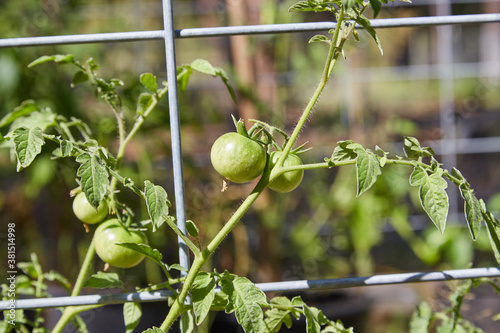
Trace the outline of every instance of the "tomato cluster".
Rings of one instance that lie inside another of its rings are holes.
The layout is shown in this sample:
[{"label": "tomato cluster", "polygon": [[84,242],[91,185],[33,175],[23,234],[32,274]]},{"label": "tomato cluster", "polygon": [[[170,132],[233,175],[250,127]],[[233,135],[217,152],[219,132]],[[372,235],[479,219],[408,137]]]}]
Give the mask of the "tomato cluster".
[{"label": "tomato cluster", "polygon": [[[260,142],[250,137],[234,132],[230,132],[222,135],[213,144],[210,155],[212,164],[215,170],[226,179],[235,183],[246,183],[255,179],[261,175],[265,168],[268,156],[264,147]],[[303,170],[292,170],[284,173],[280,175],[269,184],[269,188],[275,191],[282,193],[290,192],[294,189],[301,183],[303,176]],[[283,164],[284,167],[288,167],[302,165],[302,160],[293,152],[289,153]],[[270,166],[271,169],[275,166],[283,152],[275,151],[269,156]]]},{"label": "tomato cluster", "polygon": [[[94,242],[97,255],[106,263],[112,266],[123,268],[129,268],[137,265],[144,259],[144,255],[119,245],[116,243],[134,243],[136,244],[147,243],[147,237],[142,233],[128,230],[118,219],[114,218],[101,223],[96,229],[94,235]],[[107,203],[104,199],[99,205],[97,210],[89,203],[84,192],[81,192],[75,196],[72,207],[75,216],[81,221],[87,224],[98,224],[107,218],[109,209]]]}]

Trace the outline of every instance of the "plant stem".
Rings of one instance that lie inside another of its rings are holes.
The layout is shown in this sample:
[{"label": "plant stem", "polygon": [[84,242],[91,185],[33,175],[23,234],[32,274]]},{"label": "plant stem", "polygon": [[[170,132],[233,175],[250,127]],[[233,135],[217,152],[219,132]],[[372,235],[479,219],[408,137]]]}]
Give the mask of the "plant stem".
[{"label": "plant stem", "polygon": [[[340,36],[341,38],[340,32],[344,23],[344,14],[343,7],[341,7],[335,30],[332,38],[330,42],[330,46],[325,64],[323,70],[322,76],[317,88],[310,99],[301,116],[288,141],[283,150],[283,152],[278,161],[275,168],[277,170],[282,167],[284,162],[305,124],[310,114],[327,84],[331,74],[331,70],[334,66],[341,52],[337,51],[342,49],[345,39],[343,41],[339,41]],[[276,177],[275,172],[271,176],[271,180]]]},{"label": "plant stem", "polygon": [[174,323],[184,310],[184,303],[194,281],[198,273],[213,253],[237,223],[248,210],[267,186],[269,182],[269,172],[265,171],[261,179],[252,192],[244,201],[224,226],[209,244],[205,250],[196,255],[185,281],[184,282],[183,287],[178,297],[172,306],[165,320],[162,324],[160,328],[166,332]]},{"label": "plant stem", "polygon": [[[78,276],[72,291],[71,296],[73,297],[79,295],[83,286],[91,264],[95,254],[95,247],[93,239],[90,244],[83,262]],[[80,312],[86,310],[77,310],[85,306],[73,307],[70,306],[65,308],[61,317],[54,328],[52,333],[57,333],[61,332],[71,318],[76,314]],[[98,307],[97,305],[93,307]]]}]

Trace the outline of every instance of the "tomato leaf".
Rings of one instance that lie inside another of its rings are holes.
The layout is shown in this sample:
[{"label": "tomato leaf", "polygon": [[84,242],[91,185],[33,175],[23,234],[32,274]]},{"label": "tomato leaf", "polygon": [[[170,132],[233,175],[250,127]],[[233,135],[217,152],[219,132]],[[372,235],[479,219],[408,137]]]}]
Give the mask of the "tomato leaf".
[{"label": "tomato leaf", "polygon": [[154,93],[156,92],[157,88],[157,81],[156,76],[150,73],[144,73],[140,75],[140,81],[143,86],[148,90]]},{"label": "tomato leaf", "polygon": [[420,166],[416,165],[414,168],[413,172],[411,173],[409,181],[411,186],[419,186],[425,183],[427,175],[426,171]]},{"label": "tomato leaf", "polygon": [[186,229],[189,235],[193,237],[198,237],[199,231],[198,227],[196,225],[193,221],[189,220],[187,220],[186,223]]},{"label": "tomato leaf", "polygon": [[18,171],[29,166],[41,151],[44,144],[45,143],[43,137],[41,128],[35,128],[31,129],[24,127],[20,127],[14,130],[13,135],[14,146],[17,159],[17,171]]},{"label": "tomato leaf", "polygon": [[362,26],[372,37],[376,43],[378,47],[381,54],[383,55],[383,49],[381,43],[375,30],[372,26],[370,20],[364,16],[362,15],[356,17],[355,22]]},{"label": "tomato leaf", "polygon": [[218,75],[215,69],[210,63],[210,62],[204,59],[197,59],[192,62],[191,63],[190,65],[192,69],[198,71],[198,72],[214,76]]},{"label": "tomato leaf", "polygon": [[[271,308],[265,312],[265,320],[264,320],[267,330],[272,333],[279,331],[283,323],[289,328],[291,327],[292,323],[290,315],[290,309],[286,309],[292,307],[292,302],[287,298],[282,296],[280,297],[276,297],[271,300]],[[273,307],[273,305],[278,305],[278,307]]]},{"label": "tomato leaf", "polygon": [[89,80],[89,75],[84,71],[82,70],[78,70],[74,75],[72,79],[71,86],[73,87],[77,84],[85,82]]},{"label": "tomato leaf", "polygon": [[334,151],[331,157],[331,160],[335,162],[336,161],[345,161],[352,160],[356,159],[357,155],[357,154],[354,149],[360,147],[362,148],[362,146],[358,144],[351,140],[347,140],[343,141],[339,141],[337,147],[335,147]]},{"label": "tomato leaf", "polygon": [[115,243],[115,244],[129,249],[142,254],[151,259],[157,263],[161,265],[164,265],[162,261],[163,258],[161,253],[156,249],[152,248],[148,245],[144,244],[130,243]]},{"label": "tomato leaf", "polygon": [[307,328],[306,332],[309,333],[320,333],[321,328],[320,323],[318,316],[319,316],[319,312],[316,308],[307,306],[306,304],[303,304],[303,307],[304,315],[306,319],[306,328]]},{"label": "tomato leaf", "polygon": [[423,208],[429,217],[441,233],[443,233],[445,228],[449,207],[448,196],[445,190],[447,187],[447,183],[441,176],[442,171],[431,174],[429,177],[426,172],[421,182],[419,193],[420,200]]},{"label": "tomato leaf", "polygon": [[152,95],[149,93],[148,93],[145,92],[140,94],[138,99],[137,101],[137,105],[136,112],[138,115],[142,115],[147,108],[152,104],[153,100]]},{"label": "tomato leaf", "polygon": [[485,211],[484,202],[480,201],[482,205],[483,209],[483,216],[487,227],[490,243],[496,259],[499,264],[500,262],[500,222],[495,218],[491,212]]},{"label": "tomato leaf", "polygon": [[189,310],[182,313],[181,316],[180,324],[181,328],[181,332],[191,333],[195,333],[196,331],[195,323],[194,319],[193,310]]},{"label": "tomato leaf", "polygon": [[132,333],[139,323],[142,316],[142,309],[140,304],[138,303],[132,302],[128,302],[123,304],[123,312],[124,322],[126,330],[126,333]]},{"label": "tomato leaf", "polygon": [[196,276],[193,287],[191,291],[193,306],[194,311],[196,319],[196,324],[199,325],[203,322],[207,315],[211,307],[215,297],[214,288],[215,290],[216,284],[215,279],[209,273],[205,272],[201,272]]},{"label": "tomato leaf", "polygon": [[229,78],[225,71],[221,68],[217,67],[215,68],[216,74],[216,75],[220,77],[229,93],[234,103],[237,104],[236,94],[232,86],[229,81]]},{"label": "tomato leaf", "polygon": [[422,302],[417,309],[413,314],[411,318],[410,325],[409,330],[410,328],[410,333],[428,333],[432,318],[432,309],[427,302]]},{"label": "tomato leaf", "polygon": [[236,318],[238,322],[247,333],[254,332],[265,332],[265,327],[263,317],[263,312],[259,304],[266,304],[266,295],[251,282],[251,281],[244,277],[240,277],[232,275],[226,272],[221,278],[219,283],[222,289],[228,295],[228,303],[225,309],[226,313],[230,313],[235,312]]},{"label": "tomato leaf", "polygon": [[60,145],[60,151],[61,157],[68,157],[72,155],[73,149],[73,144],[71,141],[65,140],[61,140]]},{"label": "tomato leaf", "polygon": [[55,121],[56,115],[48,108],[43,109],[45,110],[32,112],[28,115],[23,117],[17,117],[13,122],[9,129],[11,133],[17,128],[21,127],[25,127],[29,129],[40,128],[44,132],[47,128],[55,125]]},{"label": "tomato leaf", "polygon": [[39,108],[35,101],[31,100],[25,100],[11,112],[10,112],[6,115],[0,119],[0,128],[4,127],[12,123],[16,119],[21,117],[26,116],[35,111],[39,110]]},{"label": "tomato leaf", "polygon": [[379,161],[376,155],[370,150],[362,148],[356,148],[355,152],[357,153],[356,161],[357,177],[357,196],[360,196],[370,188],[371,188],[376,181],[378,176],[382,174],[382,173]]},{"label": "tomato leaf", "polygon": [[145,187],[144,192],[146,200],[147,209],[152,221],[153,231],[160,227],[165,221],[164,216],[169,215],[169,210],[170,202],[168,199],[166,191],[160,186],[152,184],[149,180],[144,181]]},{"label": "tomato leaf", "polygon": [[476,240],[481,228],[481,224],[483,220],[481,204],[466,181],[459,186],[460,193],[464,200],[464,210],[467,223],[473,239]]},{"label": "tomato leaf", "polygon": [[330,39],[323,35],[314,35],[308,42],[308,43],[319,42],[323,42],[329,44],[331,43]]},{"label": "tomato leaf", "polygon": [[372,8],[374,13],[373,14],[374,18],[377,17],[382,7],[382,5],[380,1],[378,0],[370,0],[370,4]]},{"label": "tomato leaf", "polygon": [[97,210],[100,203],[103,200],[109,181],[108,175],[106,167],[101,159],[97,150],[93,152],[86,152],[79,155],[76,159],[76,161],[81,164],[77,171],[77,176],[80,177],[80,181],[81,187],[91,205]]},{"label": "tomato leaf", "polygon": [[119,277],[117,273],[111,273],[99,272],[92,275],[86,282],[84,287],[88,287],[101,289],[110,288],[122,288],[123,284]]}]

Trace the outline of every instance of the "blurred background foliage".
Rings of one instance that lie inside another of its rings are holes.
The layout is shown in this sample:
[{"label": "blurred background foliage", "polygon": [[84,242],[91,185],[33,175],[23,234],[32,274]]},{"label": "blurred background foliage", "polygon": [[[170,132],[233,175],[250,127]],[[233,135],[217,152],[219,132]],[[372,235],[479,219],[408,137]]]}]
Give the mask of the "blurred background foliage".
[{"label": "blurred background foliage", "polygon": [[[307,172],[299,189],[287,195],[266,192],[216,253],[212,263],[214,268],[248,276],[255,282],[368,275],[378,273],[495,265],[484,231],[474,243],[460,217],[461,205],[455,203],[446,232],[442,236],[422,214],[415,191],[408,184],[409,170],[388,167],[375,187],[357,199],[354,168],[345,169]],[[210,145],[221,133],[233,130],[230,114],[246,119],[257,118],[288,130],[292,129],[319,78],[326,49],[321,43],[307,44],[313,33],[287,34],[177,40],[177,63],[184,64],[201,57],[226,70],[238,93],[238,105],[233,104],[221,81],[207,76],[193,75],[186,92],[179,95],[183,145],[187,216],[200,226],[202,242],[214,235],[252,186],[231,184],[228,191],[221,193],[222,181],[209,164]],[[348,45],[347,59],[338,64],[336,76],[322,97],[299,140],[314,148],[302,156],[304,162],[317,162],[330,155],[338,140],[351,139],[370,147],[377,145],[396,154],[402,154],[400,142],[405,135],[415,136],[432,147],[443,137],[439,114],[440,83],[437,64],[436,27],[379,29],[384,52],[382,57],[368,35],[360,31],[361,42]],[[51,64],[28,69],[27,64],[44,54],[70,53],[83,62],[91,56],[101,65],[100,74],[105,78],[116,77],[126,82],[122,90],[128,119],[135,115],[135,100],[142,91],[138,78],[140,73],[149,72],[165,78],[164,46],[160,40],[124,43],[69,45],[0,49],[0,117],[28,98],[63,115],[80,118],[89,123],[101,144],[116,148],[116,126],[105,104],[97,100],[89,86],[70,87],[72,69]],[[29,253],[36,252],[45,270],[54,269],[73,280],[90,237],[72,214],[69,191],[76,186],[76,162],[69,160],[53,162],[48,152],[31,167],[17,174],[8,149],[0,149],[0,222],[16,222],[17,261],[29,260]],[[33,0],[13,1],[0,1],[0,38],[162,29],[161,1],[130,0]],[[498,24],[457,26],[453,28],[455,121],[458,139],[500,137],[500,28]],[[174,1],[176,29],[228,25],[286,23],[334,19],[326,14],[287,13],[292,1],[207,0],[187,1]],[[162,185],[173,195],[168,109],[166,99],[147,122],[144,133],[128,148],[124,173],[138,183],[148,179]],[[491,201],[500,211],[498,151],[457,155],[457,166],[468,179],[479,196]],[[436,15],[434,1],[415,0],[411,6],[400,3],[382,9],[380,18]],[[497,1],[458,1],[452,7],[452,14],[469,14],[500,11]],[[165,230],[151,235],[151,244],[159,248],[171,263],[177,260],[176,240],[172,232]],[[135,284],[158,283],[162,272],[146,261],[140,267],[123,272]],[[135,209],[138,220],[146,218],[145,206],[124,190],[120,197]],[[404,331],[396,315],[389,314],[385,325],[396,331]],[[102,269],[102,263],[95,262],[96,269]]]}]

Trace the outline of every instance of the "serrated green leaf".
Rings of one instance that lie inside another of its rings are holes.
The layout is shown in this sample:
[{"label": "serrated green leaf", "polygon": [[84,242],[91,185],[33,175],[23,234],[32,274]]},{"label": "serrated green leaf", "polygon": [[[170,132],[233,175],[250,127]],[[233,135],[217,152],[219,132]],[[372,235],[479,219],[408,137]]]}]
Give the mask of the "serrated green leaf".
[{"label": "serrated green leaf", "polygon": [[216,286],[215,280],[209,273],[205,272],[200,272],[196,277],[194,283],[191,293],[192,296],[193,308],[196,320],[196,324],[199,325],[202,323],[208,314],[213,303],[215,296],[214,290]]},{"label": "serrated green leaf", "polygon": [[73,148],[73,144],[71,141],[65,140],[61,140],[60,145],[60,151],[61,157],[67,157],[72,155]]},{"label": "serrated green leaf", "polygon": [[138,303],[132,302],[128,302],[123,304],[123,312],[124,322],[126,330],[126,333],[132,333],[139,323],[142,316],[142,309],[140,304]]},{"label": "serrated green leaf", "polygon": [[370,150],[366,150],[362,148],[358,148],[355,150],[357,154],[356,160],[357,180],[357,196],[361,195],[373,186],[376,181],[378,176],[382,174],[381,168],[377,156]]},{"label": "serrated green leaf", "polygon": [[89,80],[89,76],[85,71],[81,70],[78,70],[73,76],[71,84],[73,86],[77,84],[85,82]]},{"label": "serrated green leaf", "polygon": [[169,266],[168,265],[168,270],[174,269],[182,272],[187,272],[187,269],[179,264],[173,264]]},{"label": "serrated green leaf", "polygon": [[36,59],[29,64],[28,65],[27,67],[30,68],[40,64],[53,61],[55,58],[55,56],[54,55],[50,56],[45,55]]},{"label": "serrated green leaf", "polygon": [[340,162],[341,161],[353,160],[356,159],[357,153],[351,148],[353,144],[357,144],[354,141],[350,140],[346,140],[344,141],[340,141],[339,140],[337,148],[336,146],[332,155],[331,160],[335,162],[336,161]]},{"label": "serrated green leaf", "polygon": [[[497,262],[500,264],[500,222],[495,218],[491,212],[488,211],[484,212],[483,210],[483,216],[487,227],[490,243]],[[484,202],[480,201],[483,203],[484,207]]]},{"label": "serrated green leaf", "polygon": [[150,73],[144,73],[140,75],[140,81],[143,86],[148,90],[154,93],[156,92],[157,88],[157,80],[156,76]]},{"label": "serrated green leaf", "polygon": [[266,304],[266,295],[251,282],[251,281],[244,277],[237,277],[226,274],[220,279],[220,285],[222,289],[228,296],[228,303],[226,307],[226,313],[230,313],[235,312],[236,318],[238,322],[242,327],[246,333],[256,333],[265,332],[265,327],[263,317],[263,312],[259,304]]},{"label": "serrated green leaf", "polygon": [[149,180],[144,182],[145,186],[144,192],[146,201],[147,209],[152,221],[153,231],[160,227],[165,221],[163,216],[169,215],[169,208],[170,203],[168,199],[166,191],[160,186],[152,184]]},{"label": "serrated green leaf", "polygon": [[9,130],[12,132],[17,128],[21,127],[25,127],[31,129],[36,128],[40,128],[44,133],[47,128],[55,125],[56,115],[49,109],[47,108],[43,110],[31,112],[28,116],[20,117],[16,118],[12,123]]},{"label": "serrated green leaf", "polygon": [[229,80],[229,78],[225,71],[221,68],[215,68],[216,72],[216,75],[220,77],[222,80],[232,99],[235,104],[237,104],[236,94]]},{"label": "serrated green leaf", "polygon": [[410,176],[409,182],[411,186],[419,186],[421,185],[427,181],[427,172],[421,167],[422,166],[416,165],[413,171]]},{"label": "serrated green leaf", "polygon": [[80,165],[77,171],[77,176],[80,177],[80,182],[82,190],[85,194],[89,202],[96,210],[103,199],[109,184],[109,180],[106,167],[99,156],[98,151],[91,153],[87,152],[79,155],[76,160]]},{"label": "serrated green leaf", "polygon": [[181,314],[181,320],[180,324],[181,328],[181,332],[186,333],[195,333],[196,331],[196,327],[194,319],[193,310],[189,310],[184,312]]},{"label": "serrated green leaf", "polygon": [[86,282],[84,287],[88,287],[101,289],[110,288],[122,288],[123,284],[119,277],[117,273],[111,273],[99,272],[92,275]]},{"label": "serrated green leaf", "polygon": [[375,30],[372,26],[370,20],[365,17],[366,16],[361,15],[356,17],[355,21],[365,29],[372,37],[376,43],[378,47],[381,54],[383,55],[383,49],[381,43]]},{"label": "serrated green leaf", "polygon": [[373,10],[374,14],[373,15],[375,19],[378,15],[382,7],[382,5],[380,1],[378,0],[370,0],[370,4]]},{"label": "serrated green leaf", "polygon": [[[286,307],[292,307],[292,302],[288,298],[284,297],[276,297],[271,300],[271,308],[265,312],[265,319],[264,321],[267,331],[272,333],[275,332],[279,332],[280,329],[283,323],[290,329],[292,323],[290,315],[290,310],[286,309]],[[273,305],[278,305],[278,307],[273,307]]]},{"label": "serrated green leaf", "polygon": [[308,42],[309,43],[319,42],[323,42],[329,44],[331,43],[330,39],[323,35],[316,35],[312,37]]},{"label": "serrated green leaf", "polygon": [[306,332],[309,333],[320,333],[321,328],[318,317],[319,312],[318,312],[316,308],[310,307],[305,304],[303,306],[304,315],[306,319]]},{"label": "serrated green leaf", "polygon": [[10,124],[18,118],[26,116],[30,114],[35,111],[38,111],[39,109],[38,105],[36,104],[34,100],[25,100],[11,112],[10,112],[6,115],[0,120],[0,128],[4,127]]},{"label": "serrated green leaf", "polygon": [[410,333],[429,333],[429,327],[431,323],[432,315],[432,309],[427,302],[422,302],[418,307],[416,311],[413,314],[409,326]]},{"label": "serrated green leaf", "polygon": [[469,187],[467,183],[462,183],[459,188],[461,195],[464,200],[464,210],[467,223],[473,239],[476,240],[480,232],[481,226],[482,220],[483,222],[482,209],[479,201],[476,197],[473,190]]},{"label": "serrated green leaf", "polygon": [[189,235],[193,237],[198,237],[199,231],[198,227],[196,225],[193,221],[189,220],[187,220],[186,223],[186,229]]},{"label": "serrated green leaf", "polygon": [[147,108],[152,104],[153,100],[152,94],[144,92],[139,95],[137,102],[137,106],[136,110],[137,114],[142,115]]},{"label": "serrated green leaf", "polygon": [[407,157],[415,159],[420,157],[423,156],[423,151],[419,142],[416,138],[412,137],[405,137],[404,140],[404,150]]},{"label": "serrated green leaf", "polygon": [[210,62],[204,59],[197,59],[192,62],[191,63],[190,65],[192,69],[202,73],[214,76],[218,75],[214,67],[212,66]]},{"label": "serrated green leaf", "polygon": [[30,129],[25,127],[19,127],[14,130],[13,135],[14,146],[17,159],[17,171],[18,171],[29,166],[41,151],[44,144],[45,143],[43,137],[42,130],[39,128]]},{"label": "serrated green leaf", "polygon": [[158,250],[153,248],[146,244],[128,243],[115,243],[115,244],[126,248],[142,254],[156,262],[161,265],[163,265],[162,260],[163,259],[162,255]]},{"label": "serrated green leaf", "polygon": [[54,56],[54,62],[62,64],[71,63],[75,63],[73,55],[69,54],[64,55],[60,54],[58,54]]},{"label": "serrated green leaf", "polygon": [[447,217],[449,208],[448,196],[445,190],[447,187],[447,182],[437,173],[435,173],[425,177],[420,186],[419,193],[420,200],[423,208],[429,217],[441,233],[443,233],[446,226]]}]

